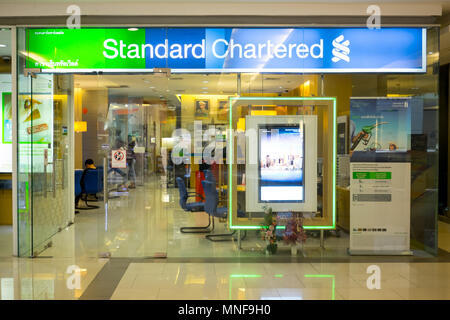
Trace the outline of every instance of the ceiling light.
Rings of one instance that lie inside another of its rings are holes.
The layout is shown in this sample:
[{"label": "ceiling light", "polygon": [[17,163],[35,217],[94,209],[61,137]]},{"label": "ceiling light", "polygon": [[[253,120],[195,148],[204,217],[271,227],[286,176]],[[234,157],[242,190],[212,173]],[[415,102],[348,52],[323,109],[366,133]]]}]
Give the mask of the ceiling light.
[{"label": "ceiling light", "polygon": [[140,29],[133,27],[132,28],[128,28],[128,31],[136,31]]},{"label": "ceiling light", "polygon": [[209,83],[209,81],[208,80],[204,80],[203,83]]},{"label": "ceiling light", "polygon": [[151,89],[152,89],[156,88],[153,86],[148,87]]},{"label": "ceiling light", "polygon": [[4,44],[0,44],[0,48],[4,48],[8,46]]},{"label": "ceiling light", "polygon": [[207,88],[209,87],[203,87],[200,89],[205,90],[209,89]]},{"label": "ceiling light", "polygon": [[205,91],[201,93],[206,94],[209,92]]}]

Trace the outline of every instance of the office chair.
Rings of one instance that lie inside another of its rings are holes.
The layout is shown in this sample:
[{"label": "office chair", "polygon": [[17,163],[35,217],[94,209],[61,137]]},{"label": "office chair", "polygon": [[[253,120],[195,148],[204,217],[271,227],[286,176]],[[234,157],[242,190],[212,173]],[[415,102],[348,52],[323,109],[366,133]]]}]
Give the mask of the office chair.
[{"label": "office chair", "polygon": [[[215,230],[214,229],[214,217],[222,218],[226,218],[228,214],[228,207],[218,207],[218,194],[215,185],[215,183],[207,180],[203,180],[202,183],[205,194],[205,209],[206,213],[212,217],[212,226],[211,231]],[[226,234],[210,234],[205,236],[208,240],[216,242],[221,241],[228,241],[233,240],[233,235],[237,232],[234,229],[233,232]],[[238,210],[238,217],[244,217],[245,215],[242,211]],[[221,238],[223,239],[214,239],[217,237]]]},{"label": "office chair", "polygon": [[[176,181],[178,186],[179,192],[179,196],[180,198],[179,203],[181,207],[184,211],[193,212],[200,212],[205,210],[205,202],[187,202],[188,198],[198,196],[203,200],[203,196],[198,194],[194,192],[188,192],[185,185],[183,178],[177,176]],[[208,223],[206,226],[196,227],[184,227],[180,228],[180,232],[185,233],[207,233],[211,232],[210,228],[211,224],[211,218],[208,214]]]},{"label": "office chair", "polygon": [[85,173],[84,182],[85,189],[84,192],[85,197],[83,199],[83,191],[81,185],[81,179],[83,174],[83,170],[75,170],[75,196],[80,196],[80,200],[84,201],[86,205],[85,209],[81,207],[76,207],[77,210],[88,210],[97,209],[100,207],[88,204],[87,195],[91,193],[96,193],[97,188],[98,186],[97,182],[98,172],[93,173],[94,170],[89,170]]}]

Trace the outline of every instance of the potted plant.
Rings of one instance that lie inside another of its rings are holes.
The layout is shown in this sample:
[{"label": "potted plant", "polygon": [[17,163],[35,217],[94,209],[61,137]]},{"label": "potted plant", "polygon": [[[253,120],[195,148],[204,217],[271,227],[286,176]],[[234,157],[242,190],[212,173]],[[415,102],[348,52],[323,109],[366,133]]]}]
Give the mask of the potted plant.
[{"label": "potted plant", "polygon": [[293,215],[287,222],[285,227],[285,231],[283,237],[284,243],[291,245],[291,255],[297,255],[298,244],[302,243],[303,244],[306,240],[307,236],[305,231],[303,227],[303,218],[297,215]]},{"label": "potted plant", "polygon": [[264,209],[265,214],[264,219],[262,230],[263,238],[266,242],[267,246],[266,247],[266,254],[276,254],[278,246],[277,243],[276,230],[277,222],[276,215],[272,212],[272,208],[265,206]]}]

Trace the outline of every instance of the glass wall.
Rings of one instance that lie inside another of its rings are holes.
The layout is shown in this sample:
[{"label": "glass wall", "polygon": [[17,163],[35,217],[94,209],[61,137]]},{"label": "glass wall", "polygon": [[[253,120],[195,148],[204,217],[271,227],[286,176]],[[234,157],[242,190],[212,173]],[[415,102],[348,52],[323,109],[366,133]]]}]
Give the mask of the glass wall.
[{"label": "glass wall", "polygon": [[70,75],[62,75],[42,74],[26,69],[24,63],[26,55],[24,29],[19,29],[18,34],[18,63],[17,132],[18,186],[18,216],[19,256],[37,256],[45,249],[52,246],[52,236],[70,224],[73,219],[71,200],[71,181],[69,173],[72,148],[70,132],[71,107],[73,86]]},{"label": "glass wall", "polygon": [[[407,187],[394,185],[376,178],[374,183],[387,183],[381,194],[369,199],[388,199],[384,196],[390,192],[409,195],[410,246],[415,255],[437,255],[438,109],[438,28],[428,28],[427,33],[427,72],[423,74],[285,74],[233,73],[177,74],[163,73],[47,75],[25,76],[23,68],[25,30],[19,30],[19,107],[26,111],[41,110],[50,100],[53,108],[49,115],[53,125],[31,116],[29,124],[18,116],[19,151],[19,238],[21,255],[30,255],[39,244],[44,244],[68,218],[60,216],[53,221],[46,220],[46,205],[68,207],[72,194],[65,193],[68,181],[67,149],[73,148],[75,168],[82,171],[86,159],[92,159],[100,172],[97,178],[102,187],[87,202],[97,200],[96,208],[81,211],[75,218],[75,223],[83,221],[83,234],[76,235],[90,255],[125,257],[257,257],[272,253],[266,249],[276,242],[278,252],[270,256],[275,259],[293,254],[298,250],[306,257],[347,257],[353,229],[350,213],[355,197],[351,197],[351,164],[363,154],[365,163],[404,163],[411,167]],[[363,116],[367,121],[375,119],[375,126],[358,122],[356,106],[400,102],[408,106],[406,119],[399,113],[390,120],[380,120],[385,114]],[[86,124],[86,129],[76,132],[73,146],[64,136],[72,111],[75,115],[75,121]],[[400,127],[405,128],[399,137],[382,138]],[[53,129],[52,141],[46,141],[44,124]],[[385,232],[382,226],[371,228],[370,232]],[[397,235],[388,240],[392,242],[406,240]],[[272,223],[278,224],[275,232],[268,232]],[[54,191],[59,182],[64,187]]]},{"label": "glass wall", "polygon": [[13,223],[12,194],[12,98],[11,100],[12,92],[11,63],[12,58],[11,55],[11,30],[6,28],[4,29],[0,28],[0,105],[1,109],[0,114],[0,183],[0,206],[3,210],[0,210],[0,256],[11,256],[13,249],[13,237],[12,233]]}]

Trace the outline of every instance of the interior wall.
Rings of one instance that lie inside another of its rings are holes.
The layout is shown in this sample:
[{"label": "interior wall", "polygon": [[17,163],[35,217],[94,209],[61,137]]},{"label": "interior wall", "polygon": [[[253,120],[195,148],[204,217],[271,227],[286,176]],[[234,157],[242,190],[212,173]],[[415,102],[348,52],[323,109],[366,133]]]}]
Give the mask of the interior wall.
[{"label": "interior wall", "polygon": [[82,108],[87,112],[82,114],[82,121],[87,121],[87,132],[82,133],[82,164],[87,158],[93,159],[95,164],[99,165],[102,164],[103,159],[99,152],[100,148],[97,127],[98,118],[107,112],[108,106],[108,89],[100,89],[98,90],[84,90],[82,96]]},{"label": "interior wall", "polygon": [[[83,169],[83,132],[75,132],[74,157],[75,157],[74,162],[75,169]],[[82,118],[82,113],[83,99],[82,101],[83,93],[83,89],[75,88],[74,93],[74,121],[82,121],[83,117]]]}]

